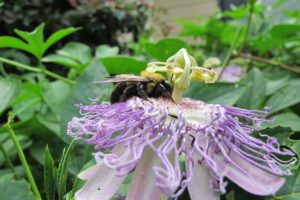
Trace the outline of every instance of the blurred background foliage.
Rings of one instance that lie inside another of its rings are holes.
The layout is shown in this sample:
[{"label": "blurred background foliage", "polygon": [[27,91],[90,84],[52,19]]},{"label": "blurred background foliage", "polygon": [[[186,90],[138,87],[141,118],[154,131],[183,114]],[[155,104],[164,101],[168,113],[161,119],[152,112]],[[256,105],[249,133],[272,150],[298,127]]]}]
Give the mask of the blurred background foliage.
[{"label": "blurred background foliage", "polygon": [[[300,151],[299,135],[300,131],[300,8],[298,0],[259,1],[251,0],[238,6],[222,6],[231,9],[220,10],[208,19],[196,20],[177,19],[177,23],[181,25],[181,31],[176,37],[168,38],[168,27],[156,14],[165,12],[150,1],[99,1],[71,0],[67,1],[49,0],[38,1],[34,0],[7,0],[0,8],[0,123],[4,124],[10,111],[16,115],[15,122],[11,126],[25,154],[43,199],[72,199],[76,190],[83,184],[75,177],[82,168],[93,163],[92,155],[93,149],[77,141],[67,149],[71,138],[65,134],[68,121],[79,113],[74,105],[90,103],[90,99],[97,98],[101,101],[108,99],[112,88],[111,84],[95,84],[95,81],[100,80],[109,75],[128,73],[139,74],[146,66],[148,62],[153,60],[164,61],[181,48],[185,48],[195,56],[199,65],[213,68],[220,73],[219,81],[214,84],[192,84],[191,88],[186,92],[186,96],[214,103],[237,106],[250,109],[260,109],[271,105],[270,124],[263,124],[264,128],[263,133],[277,137],[283,145],[294,150],[298,155]],[[21,164],[17,156],[17,151],[6,130],[3,126],[0,130],[0,189],[2,199],[34,199]],[[300,199],[299,170],[297,166],[293,170],[294,176],[288,177],[286,185],[275,196],[265,197],[256,197],[243,191],[232,183],[228,185],[227,193],[221,197],[228,200],[253,199]],[[153,24],[158,25],[166,38],[153,40]],[[125,196],[130,180],[130,175],[119,190]],[[214,56],[222,62],[218,64],[209,64]],[[180,199],[189,199],[187,191]]]}]

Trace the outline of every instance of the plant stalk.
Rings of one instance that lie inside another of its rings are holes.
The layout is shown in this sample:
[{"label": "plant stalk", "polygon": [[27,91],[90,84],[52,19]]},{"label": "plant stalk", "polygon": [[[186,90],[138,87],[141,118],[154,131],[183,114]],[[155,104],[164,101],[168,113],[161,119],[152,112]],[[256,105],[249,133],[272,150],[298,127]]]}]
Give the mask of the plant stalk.
[{"label": "plant stalk", "polygon": [[29,71],[33,72],[42,73],[54,78],[60,80],[64,81],[70,84],[74,84],[74,81],[71,80],[57,74],[52,72],[45,69],[39,68],[37,68],[30,66],[14,61],[1,57],[0,58],[0,62],[2,62],[16,67],[19,68]]},{"label": "plant stalk", "polygon": [[25,156],[20,144],[18,141],[14,132],[10,125],[13,120],[14,116],[10,112],[7,123],[4,126],[8,132],[15,146],[19,157],[26,174],[26,175],[31,186],[33,192],[37,200],[42,200],[42,198],[39,192],[38,188],[34,179],[28,163]]}]

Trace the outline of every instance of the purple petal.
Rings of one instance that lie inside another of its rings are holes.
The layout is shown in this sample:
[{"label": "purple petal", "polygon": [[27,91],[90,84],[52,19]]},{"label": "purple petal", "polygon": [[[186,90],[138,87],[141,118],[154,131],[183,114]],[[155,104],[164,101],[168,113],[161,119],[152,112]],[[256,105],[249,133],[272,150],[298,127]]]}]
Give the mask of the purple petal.
[{"label": "purple petal", "polygon": [[146,148],[143,153],[142,157],[137,166],[134,173],[134,177],[131,183],[131,185],[127,195],[126,200],[135,200],[164,199],[168,199],[167,198],[161,190],[156,187],[155,182],[155,175],[153,171],[153,166],[160,164],[160,160],[150,148]]},{"label": "purple petal", "polygon": [[[219,80],[225,82],[237,82],[245,75],[246,71],[245,69],[239,66],[235,65],[230,65],[226,66]],[[220,74],[221,70],[221,68],[215,68],[214,70],[219,74]]]},{"label": "purple petal", "polygon": [[[242,188],[247,191],[253,194],[258,195],[270,195],[274,194],[284,185],[285,179],[281,177],[271,174],[257,167],[240,157],[235,153],[231,151],[230,158],[241,168],[239,169],[231,163],[224,163],[223,159],[219,156],[215,156],[221,161],[217,163],[219,173],[228,178]],[[243,173],[240,169],[244,170]]]}]

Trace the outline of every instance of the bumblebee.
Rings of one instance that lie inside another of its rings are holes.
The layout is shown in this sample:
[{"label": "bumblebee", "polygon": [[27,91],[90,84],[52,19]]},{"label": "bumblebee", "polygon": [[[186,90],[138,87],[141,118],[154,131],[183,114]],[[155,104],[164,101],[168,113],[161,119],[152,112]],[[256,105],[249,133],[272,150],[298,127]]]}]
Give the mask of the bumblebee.
[{"label": "bumblebee", "polygon": [[110,101],[112,104],[118,102],[123,102],[135,96],[147,100],[150,98],[156,98],[160,97],[167,98],[172,100],[172,94],[173,88],[171,84],[166,80],[164,78],[161,74],[143,71],[140,76],[133,75],[129,74],[123,74],[110,77],[103,81],[99,81],[98,83],[116,83],[111,95]]}]

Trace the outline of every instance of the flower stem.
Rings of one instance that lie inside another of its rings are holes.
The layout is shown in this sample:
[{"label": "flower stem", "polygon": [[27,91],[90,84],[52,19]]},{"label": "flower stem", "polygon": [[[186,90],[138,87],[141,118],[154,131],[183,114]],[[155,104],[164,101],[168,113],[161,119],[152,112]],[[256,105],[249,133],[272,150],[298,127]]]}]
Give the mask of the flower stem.
[{"label": "flower stem", "polygon": [[221,71],[218,77],[218,81],[219,80],[221,76],[224,71],[225,68],[228,64],[230,59],[233,54],[233,52],[237,45],[239,37],[240,37],[241,32],[241,28],[237,30],[234,40],[230,47],[230,48],[227,53],[224,60],[223,61],[221,65]]},{"label": "flower stem", "polygon": [[12,113],[9,113],[8,121],[7,122],[4,126],[4,128],[6,128],[15,146],[18,153],[18,155],[25,171],[27,177],[32,189],[33,193],[34,193],[37,200],[42,200],[42,199],[37,186],[33,177],[32,173],[28,164],[26,158],[19,142],[18,141],[14,132],[10,125],[12,123],[14,116]]},{"label": "flower stem", "polygon": [[54,78],[60,80],[64,81],[70,84],[74,84],[74,81],[71,80],[57,74],[52,72],[45,69],[39,68],[37,68],[30,66],[14,61],[1,57],[0,58],[0,62],[2,62],[16,67],[19,68],[29,71],[33,72],[42,73]]}]

